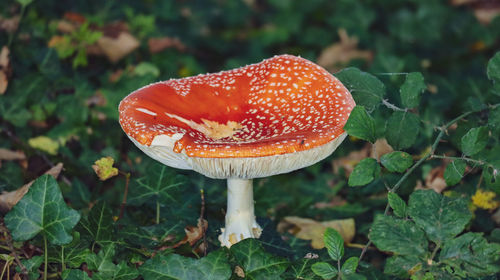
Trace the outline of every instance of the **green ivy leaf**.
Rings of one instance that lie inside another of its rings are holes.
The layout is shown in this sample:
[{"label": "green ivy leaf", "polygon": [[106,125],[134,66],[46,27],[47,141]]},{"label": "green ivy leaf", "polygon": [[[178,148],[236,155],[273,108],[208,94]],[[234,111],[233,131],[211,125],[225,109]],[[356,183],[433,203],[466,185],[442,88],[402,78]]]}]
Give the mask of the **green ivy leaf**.
[{"label": "green ivy leaf", "polygon": [[128,198],[128,204],[133,205],[141,205],[147,201],[154,201],[162,204],[175,201],[174,197],[171,194],[172,191],[177,189],[179,186],[183,185],[185,180],[182,176],[176,174],[169,168],[161,164],[155,164],[147,176],[137,180],[137,185],[131,188],[130,194]]},{"label": "green ivy leaf", "polygon": [[282,277],[286,279],[316,279],[315,274],[312,270],[312,266],[310,263],[315,261],[314,259],[308,258],[302,258],[300,259],[299,259],[293,263]]},{"label": "green ivy leaf", "polygon": [[359,260],[359,258],[357,257],[349,257],[344,263],[341,268],[342,273],[346,275],[349,274],[353,274],[355,273],[358,266]]},{"label": "green ivy leaf", "polygon": [[[42,264],[44,260],[43,256],[34,256],[30,259],[22,260],[21,262],[25,267],[28,273],[28,277],[30,280],[34,280],[39,279],[40,275],[39,271],[38,270],[41,264]],[[21,271],[20,267],[16,267],[16,271],[21,272]]]},{"label": "green ivy leaf", "polygon": [[352,187],[357,186],[362,186],[367,184],[371,182],[379,176],[380,171],[380,167],[376,160],[372,158],[365,158],[358,163],[355,167],[353,171],[349,176],[348,185]]},{"label": "green ivy leaf", "polygon": [[334,267],[328,263],[324,262],[317,262],[311,266],[312,271],[323,279],[331,279],[337,276],[338,272],[337,268]]},{"label": "green ivy leaf", "polygon": [[488,128],[483,126],[481,127],[473,128],[468,131],[461,139],[461,145],[462,151],[465,155],[470,156],[478,153],[483,150],[486,146],[488,141]]},{"label": "green ivy leaf", "polygon": [[237,263],[243,268],[247,279],[280,279],[280,275],[284,272],[289,265],[289,262],[285,259],[266,252],[258,241],[252,238],[249,238],[237,243],[229,249],[235,258]]},{"label": "green ivy leaf", "polygon": [[416,224],[425,231],[429,239],[439,244],[443,244],[444,241],[453,237],[463,231],[463,230],[472,217],[465,200],[461,198],[450,198],[439,194],[431,190],[418,190],[410,195],[409,202],[409,214]]},{"label": "green ivy leaf", "polygon": [[111,243],[103,247],[102,247],[98,254],[91,254],[87,256],[86,262],[89,270],[97,271],[103,273],[112,274],[115,269],[115,265],[113,264],[112,259],[115,254],[115,243]]},{"label": "green ivy leaf", "polygon": [[161,241],[166,239],[168,237],[175,237],[174,241],[179,240],[185,236],[185,232],[184,229],[186,224],[182,221],[170,219],[166,221],[159,224],[156,224],[149,226],[138,227],[140,226],[127,225],[118,232],[119,236],[131,245],[135,245],[139,247],[143,247],[152,248],[158,245]]},{"label": "green ivy leaf", "polygon": [[107,206],[104,201],[99,202],[92,208],[87,217],[86,217],[80,221],[81,228],[83,229],[82,233],[86,233],[89,234],[93,242],[96,242],[100,244],[104,242],[108,242],[114,239],[113,236],[113,227],[114,221],[113,221],[111,209]]},{"label": "green ivy leaf", "polygon": [[69,270],[65,270],[62,274],[62,279],[65,280],[92,280],[84,270],[76,269],[67,269]]},{"label": "green ivy leaf", "polygon": [[375,122],[373,118],[368,114],[363,106],[355,106],[350,115],[344,127],[344,129],[349,135],[374,143],[376,140],[375,126]]},{"label": "green ivy leaf", "polygon": [[447,166],[444,172],[444,178],[446,182],[447,185],[450,186],[457,184],[460,182],[464,174],[466,168],[466,164],[464,161],[460,160],[455,160],[450,163]]},{"label": "green ivy leaf", "polygon": [[400,278],[409,279],[410,275],[421,270],[422,266],[422,262],[417,256],[411,255],[406,255],[404,256],[393,256],[387,259],[384,269],[384,273],[390,275],[396,276]]},{"label": "green ivy leaf", "polygon": [[386,138],[388,142],[394,149],[398,150],[408,148],[412,146],[415,142],[419,132],[420,124],[420,120],[415,114],[408,112],[399,111],[395,111],[388,120],[386,124]]},{"label": "green ivy leaf", "polygon": [[139,276],[139,272],[138,271],[135,267],[131,267],[127,265],[125,261],[121,261],[118,265],[114,265],[114,269],[111,273],[110,271],[102,272],[100,271],[94,274],[93,275],[92,279],[97,280],[130,280],[135,279]]},{"label": "green ivy leaf", "polygon": [[166,256],[158,255],[144,263],[139,269],[141,274],[145,280],[174,279],[206,279],[208,280],[229,279],[231,275],[231,269],[227,261],[227,256],[221,249],[210,253],[205,257],[198,260],[181,256],[176,254],[171,254]]},{"label": "green ivy leaf", "polygon": [[395,193],[393,192],[389,192],[388,195],[388,201],[391,208],[392,208],[395,215],[401,218],[405,218],[407,215],[407,206],[405,202]]},{"label": "green ivy leaf", "polygon": [[63,262],[68,267],[73,268],[77,268],[86,261],[91,252],[89,248],[89,242],[82,242],[80,238],[80,233],[76,231],[73,231],[73,240],[69,244],[61,246],[54,247],[49,249],[49,262],[55,263],[59,263]]},{"label": "green ivy leaf", "polygon": [[353,97],[357,104],[366,107],[370,110],[377,106],[382,101],[385,94],[385,85],[378,79],[374,76],[368,73],[363,72],[356,68],[346,68],[336,74],[336,77],[350,90]]},{"label": "green ivy leaf", "polygon": [[325,231],[324,236],[324,240],[325,246],[327,249],[328,253],[333,260],[337,261],[341,259],[344,253],[344,241],[342,237],[335,229],[331,228],[327,228]]},{"label": "green ivy leaf", "polygon": [[411,156],[407,153],[398,151],[396,151],[384,155],[380,158],[382,165],[387,168],[390,172],[399,172],[401,173],[405,171],[413,164],[413,160]]},{"label": "green ivy leaf", "polygon": [[416,226],[412,221],[399,219],[391,216],[377,215],[372,225],[371,232],[369,236],[378,249],[403,255],[412,255],[419,256],[425,254],[427,251],[428,242],[423,231]]},{"label": "green ivy leaf", "polygon": [[55,179],[49,175],[43,175],[36,180],[25,195],[12,209],[5,217],[5,223],[11,232],[14,239],[21,241],[29,240],[39,233],[45,235],[50,243],[58,245],[70,243],[73,237],[68,233],[77,223],[80,218],[80,214],[66,205],[61,194],[59,187]]},{"label": "green ivy leaf", "polygon": [[498,52],[489,60],[487,68],[487,74],[488,78],[496,83],[500,83],[500,52]]},{"label": "green ivy leaf", "polygon": [[420,102],[420,96],[426,88],[426,84],[424,83],[424,79],[423,75],[419,72],[410,72],[406,77],[406,79],[400,89],[400,93],[403,106],[407,108],[413,108],[418,106]]},{"label": "green ivy leaf", "polygon": [[463,269],[468,277],[479,277],[491,275],[500,272],[500,244],[496,243],[488,243],[486,239],[479,233],[468,232],[456,238],[446,241],[440,253],[439,260],[457,269]]}]

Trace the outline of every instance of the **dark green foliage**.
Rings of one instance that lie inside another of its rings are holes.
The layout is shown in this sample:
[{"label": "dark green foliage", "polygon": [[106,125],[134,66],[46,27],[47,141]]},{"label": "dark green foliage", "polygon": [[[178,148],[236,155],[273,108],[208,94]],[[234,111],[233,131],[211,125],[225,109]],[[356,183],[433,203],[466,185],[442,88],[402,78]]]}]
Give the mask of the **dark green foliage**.
[{"label": "dark green foliage", "polygon": [[[352,1],[348,0],[270,1],[100,1],[12,0],[3,2],[0,11],[0,46],[9,49],[8,66],[0,64],[0,88],[8,86],[0,98],[0,192],[15,190],[38,177],[59,161],[65,165],[57,181],[45,175],[35,181],[26,195],[2,220],[14,239],[11,243],[6,229],[0,239],[0,255],[5,279],[16,279],[14,273],[23,273],[14,256],[26,267],[28,279],[43,278],[47,256],[47,277],[68,279],[241,279],[242,274],[248,279],[463,279],[493,279],[499,272],[499,228],[493,217],[500,193],[500,52],[500,16],[485,25],[475,18],[476,5],[453,6],[450,1]],[[118,126],[118,103],[129,93],[153,82],[240,67],[285,52],[317,62],[331,54],[338,62],[334,65],[321,64],[349,88],[357,104],[344,127],[349,136],[331,157],[312,166],[291,173],[254,180],[256,216],[264,231],[259,240],[245,240],[228,249],[219,248],[218,234],[224,225],[225,181],[205,178],[198,173],[162,166],[137,149]],[[283,226],[285,216],[307,217],[320,222],[348,218],[356,220],[354,236],[347,247],[336,233],[326,231],[326,249],[312,249],[311,241],[297,238],[298,228]],[[105,39],[116,38],[123,32],[138,40],[138,47],[114,63],[103,53],[95,55]],[[91,168],[95,161],[109,155],[120,174],[101,182]],[[5,160],[4,150],[23,152],[25,159]],[[198,235],[197,221],[201,217],[209,221],[206,231]],[[165,49],[153,50],[155,38],[168,43]],[[46,137],[49,145],[30,145],[38,136]],[[369,238],[373,243],[362,255],[359,244],[365,246]],[[440,194],[427,190],[414,191],[416,187],[439,189]],[[122,207],[126,186],[129,194]]]},{"label": "dark green foliage", "polygon": [[358,105],[353,109],[349,118],[344,127],[344,130],[350,135],[373,143],[376,141],[375,122],[373,118],[368,114],[363,106]]},{"label": "dark green foliage", "polygon": [[413,160],[411,156],[408,154],[404,152],[392,152],[382,156],[380,159],[381,163],[388,171],[393,172],[400,172],[400,173],[405,171],[413,164]]},{"label": "dark green foliage", "polygon": [[79,212],[69,208],[64,202],[58,186],[56,180],[49,175],[44,175],[35,181],[26,194],[5,217],[5,223],[11,232],[15,240],[23,241],[31,239],[40,233],[52,244],[68,244],[72,239],[70,232],[80,218]]},{"label": "dark green foliage", "polygon": [[380,167],[375,159],[371,158],[365,158],[356,165],[353,171],[349,177],[348,185],[352,187],[357,186],[362,186],[367,184],[371,182],[379,176],[380,171]]}]

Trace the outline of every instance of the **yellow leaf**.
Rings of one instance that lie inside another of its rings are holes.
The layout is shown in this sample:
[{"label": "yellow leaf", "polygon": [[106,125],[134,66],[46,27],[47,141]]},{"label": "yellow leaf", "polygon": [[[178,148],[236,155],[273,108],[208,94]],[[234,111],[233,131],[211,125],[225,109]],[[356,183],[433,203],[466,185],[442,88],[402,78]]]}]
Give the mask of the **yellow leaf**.
[{"label": "yellow leaf", "polygon": [[338,231],[343,238],[345,243],[350,243],[354,237],[355,233],[355,223],[353,218],[345,219],[325,221],[321,222],[306,218],[291,216],[284,218],[278,225],[278,230],[281,231],[287,230],[298,238],[306,240],[311,240],[311,246],[315,249],[320,249],[324,247],[323,235],[327,228],[332,228]]},{"label": "yellow leaf", "polygon": [[472,196],[472,201],[474,205],[480,208],[485,209],[492,210],[497,208],[500,206],[500,202],[494,200],[495,196],[497,195],[493,192],[489,191],[485,191],[481,189],[477,189],[476,193]]},{"label": "yellow leaf", "polygon": [[118,169],[113,167],[114,161],[114,159],[110,157],[104,157],[94,162],[96,163],[92,166],[92,167],[98,176],[100,180],[104,181],[108,179],[117,175],[118,175]]},{"label": "yellow leaf", "polygon": [[37,136],[39,137],[32,138],[28,140],[28,144],[33,148],[38,149],[47,153],[51,155],[56,155],[59,147],[59,143],[56,141],[46,136]]}]

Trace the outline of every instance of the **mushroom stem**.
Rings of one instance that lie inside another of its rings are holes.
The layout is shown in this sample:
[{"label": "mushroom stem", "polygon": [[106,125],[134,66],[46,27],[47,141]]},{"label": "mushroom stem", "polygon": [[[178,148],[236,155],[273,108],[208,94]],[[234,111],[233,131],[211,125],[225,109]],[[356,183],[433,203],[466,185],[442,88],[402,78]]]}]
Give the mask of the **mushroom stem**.
[{"label": "mushroom stem", "polygon": [[248,238],[259,238],[262,231],[261,227],[257,223],[255,219],[254,211],[253,188],[252,179],[235,179],[229,178],[228,181],[227,208],[225,223],[226,227],[221,229],[223,233],[218,237],[222,247],[229,247],[242,240]]}]

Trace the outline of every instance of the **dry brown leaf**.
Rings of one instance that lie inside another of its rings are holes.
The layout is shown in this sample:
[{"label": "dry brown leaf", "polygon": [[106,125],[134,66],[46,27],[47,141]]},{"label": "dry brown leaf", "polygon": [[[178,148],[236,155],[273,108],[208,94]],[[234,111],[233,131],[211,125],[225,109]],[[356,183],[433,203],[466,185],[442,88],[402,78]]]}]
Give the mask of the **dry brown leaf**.
[{"label": "dry brown leaf", "polygon": [[0,30],[3,30],[8,33],[12,33],[18,29],[19,24],[20,20],[20,16],[19,15],[8,18],[2,18],[4,17],[0,16]]},{"label": "dry brown leaf", "polygon": [[450,4],[454,6],[461,6],[465,5],[472,9],[474,14],[476,18],[480,23],[484,25],[488,25],[494,18],[500,15],[500,0],[450,0]]},{"label": "dry brown leaf", "polygon": [[148,41],[149,51],[154,54],[162,51],[165,49],[170,48],[174,48],[180,51],[184,51],[187,47],[177,38],[164,37],[162,38],[152,38],[148,39]]},{"label": "dry brown leaf", "polygon": [[76,29],[76,25],[66,20],[61,20],[57,22],[57,30],[63,33],[70,33],[75,31]]},{"label": "dry brown leaf", "polygon": [[15,160],[22,160],[26,159],[24,152],[20,151],[14,151],[2,148],[0,148],[0,160],[6,160],[10,161]]},{"label": "dry brown leaf", "polygon": [[10,75],[10,65],[9,54],[10,52],[7,46],[3,46],[0,52],[0,94],[4,94],[5,93],[8,86],[8,78]]},{"label": "dry brown leaf", "polygon": [[353,151],[351,152],[346,156],[339,158],[336,159],[332,161],[333,172],[336,174],[339,172],[340,168],[344,168],[346,176],[348,177],[353,170],[355,165],[360,161],[365,158],[370,156],[371,152],[371,144],[367,143],[361,150],[357,151]]},{"label": "dry brown leaf", "polygon": [[431,189],[438,193],[442,193],[442,192],[447,186],[446,182],[444,178],[445,165],[441,165],[432,169],[431,170],[428,174],[425,179],[425,184],[424,186],[417,184],[416,189]]},{"label": "dry brown leaf", "polygon": [[[10,210],[26,193],[35,180],[33,180],[26,184],[17,190],[0,194],[0,212],[6,212]],[[44,174],[48,174],[56,178],[58,177],[63,167],[63,163],[59,163],[44,173]]]},{"label": "dry brown leaf", "polygon": [[492,216],[493,221],[498,225],[500,225],[500,208],[498,209],[497,209],[495,213]]},{"label": "dry brown leaf", "polygon": [[371,149],[370,157],[375,158],[376,156],[379,161],[380,157],[386,154],[390,153],[394,151],[392,147],[390,146],[385,138],[381,138],[376,141],[372,150]]},{"label": "dry brown leaf", "polygon": [[321,222],[310,219],[293,216],[289,216],[284,218],[278,225],[278,231],[282,232],[287,231],[298,238],[306,240],[311,240],[311,246],[315,249],[320,249],[324,247],[323,236],[326,228],[332,228],[338,231],[343,238],[345,243],[350,243],[354,237],[355,233],[355,223],[353,218],[345,219],[325,221]]},{"label": "dry brown leaf", "polygon": [[340,28],[338,32],[340,38],[340,42],[335,43],[324,49],[319,56],[317,60],[317,63],[332,72],[336,72],[343,68],[342,66],[346,65],[350,61],[354,59],[361,59],[369,61],[373,60],[373,52],[366,50],[358,50],[357,47],[358,42],[358,38],[354,36],[349,37],[345,29]]},{"label": "dry brown leaf", "polygon": [[107,101],[102,92],[98,90],[94,95],[88,98],[85,102],[86,105],[90,107],[93,106],[105,106],[107,103]]},{"label": "dry brown leaf", "polygon": [[207,220],[203,219],[198,219],[197,224],[197,226],[193,226],[189,225],[185,227],[184,232],[185,230],[186,235],[183,239],[171,247],[175,248],[187,243],[188,243],[192,246],[196,244],[203,236],[208,228],[208,224]]},{"label": "dry brown leaf", "polygon": [[108,36],[103,36],[97,41],[97,45],[102,51],[110,62],[115,63],[139,47],[140,44],[138,40],[128,32],[121,32],[116,39]]},{"label": "dry brown leaf", "polygon": [[245,278],[245,273],[242,267],[238,266],[235,266],[234,272],[237,276],[241,278]]}]

